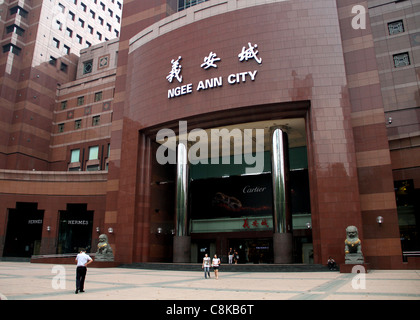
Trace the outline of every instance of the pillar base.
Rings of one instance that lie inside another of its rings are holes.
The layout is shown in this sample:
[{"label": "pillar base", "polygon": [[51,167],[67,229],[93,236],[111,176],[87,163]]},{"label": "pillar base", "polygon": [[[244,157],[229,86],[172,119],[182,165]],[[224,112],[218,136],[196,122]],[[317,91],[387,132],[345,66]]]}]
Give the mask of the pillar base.
[{"label": "pillar base", "polygon": [[189,236],[174,236],[173,241],[173,262],[176,263],[190,263],[191,261],[191,237]]},{"label": "pillar base", "polygon": [[289,264],[293,262],[293,241],[291,233],[273,233],[273,243],[274,263],[279,264]]}]

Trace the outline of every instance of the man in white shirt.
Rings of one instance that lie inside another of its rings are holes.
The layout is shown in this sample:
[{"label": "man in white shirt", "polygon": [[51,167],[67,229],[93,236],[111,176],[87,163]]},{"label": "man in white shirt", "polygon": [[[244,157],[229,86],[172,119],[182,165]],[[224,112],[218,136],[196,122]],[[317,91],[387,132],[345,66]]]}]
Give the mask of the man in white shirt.
[{"label": "man in white shirt", "polygon": [[78,294],[79,291],[84,293],[84,285],[87,269],[87,265],[94,261],[93,260],[90,256],[86,254],[86,250],[82,248],[80,252],[77,256],[75,260],[77,262],[76,277],[76,289],[75,293]]}]

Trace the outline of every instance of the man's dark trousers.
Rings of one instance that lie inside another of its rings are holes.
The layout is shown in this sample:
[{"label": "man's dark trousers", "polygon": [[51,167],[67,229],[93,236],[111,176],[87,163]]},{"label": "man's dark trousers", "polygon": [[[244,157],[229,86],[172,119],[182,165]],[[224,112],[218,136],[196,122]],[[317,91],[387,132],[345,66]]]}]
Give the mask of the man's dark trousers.
[{"label": "man's dark trousers", "polygon": [[82,292],[83,290],[84,292],[84,284],[87,271],[87,267],[82,266],[78,266],[76,270],[76,291],[78,290]]}]

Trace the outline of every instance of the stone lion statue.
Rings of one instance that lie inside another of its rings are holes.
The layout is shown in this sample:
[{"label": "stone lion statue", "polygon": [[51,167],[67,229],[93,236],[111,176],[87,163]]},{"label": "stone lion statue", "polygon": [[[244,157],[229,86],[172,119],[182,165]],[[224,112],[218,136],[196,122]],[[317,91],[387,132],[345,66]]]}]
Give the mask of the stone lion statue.
[{"label": "stone lion statue", "polygon": [[113,261],[114,259],[113,252],[111,247],[108,242],[108,238],[106,234],[101,234],[99,237],[99,241],[97,247],[97,251],[95,256],[95,260],[100,261]]},{"label": "stone lion statue", "polygon": [[359,264],[364,262],[361,246],[361,240],[359,239],[357,227],[353,226],[348,226],[346,229],[345,252],[345,263],[348,264]]}]

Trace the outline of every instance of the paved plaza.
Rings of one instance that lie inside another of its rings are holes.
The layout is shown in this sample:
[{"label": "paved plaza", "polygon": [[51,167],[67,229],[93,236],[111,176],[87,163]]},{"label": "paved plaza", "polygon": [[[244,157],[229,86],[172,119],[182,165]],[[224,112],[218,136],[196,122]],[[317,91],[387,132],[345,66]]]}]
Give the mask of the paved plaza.
[{"label": "paved plaza", "polygon": [[365,274],[341,274],[337,272],[251,272],[223,272],[223,266],[221,267],[219,279],[215,280],[213,271],[210,279],[206,279],[198,265],[198,271],[172,271],[120,268],[88,268],[84,293],[75,294],[75,265],[32,264],[28,262],[0,262],[0,299],[17,300],[155,300],[253,300],[379,300],[420,300],[420,270],[405,270],[395,271],[372,270]]}]

